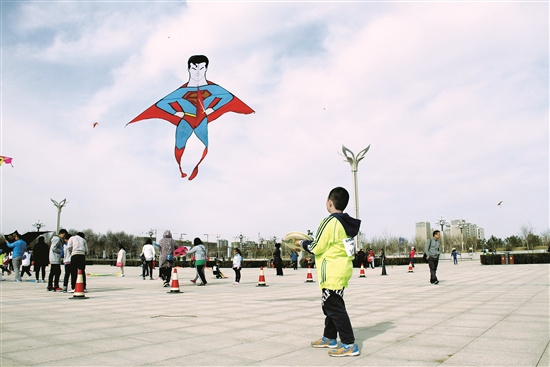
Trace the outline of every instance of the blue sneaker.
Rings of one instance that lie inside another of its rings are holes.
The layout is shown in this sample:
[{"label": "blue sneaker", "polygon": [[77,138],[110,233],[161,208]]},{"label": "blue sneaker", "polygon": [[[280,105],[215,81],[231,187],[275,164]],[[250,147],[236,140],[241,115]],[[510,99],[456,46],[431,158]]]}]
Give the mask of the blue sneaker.
[{"label": "blue sneaker", "polygon": [[336,339],[330,339],[323,336],[322,338],[316,341],[312,342],[311,341],[311,346],[315,348],[336,348],[338,344]]},{"label": "blue sneaker", "polygon": [[328,354],[333,357],[355,356],[358,356],[360,353],[357,344],[344,344],[342,343],[338,348],[330,350]]}]

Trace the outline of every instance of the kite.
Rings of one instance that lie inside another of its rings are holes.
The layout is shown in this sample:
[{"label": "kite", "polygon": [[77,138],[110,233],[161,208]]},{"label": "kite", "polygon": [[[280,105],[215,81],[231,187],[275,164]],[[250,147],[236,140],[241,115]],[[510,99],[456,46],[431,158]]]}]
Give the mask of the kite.
[{"label": "kite", "polygon": [[175,147],[175,157],[182,178],[187,177],[187,173],[183,172],[181,165],[181,158],[184,153],[188,139],[194,134],[204,145],[202,156],[194,168],[188,179],[193,180],[197,175],[199,166],[208,153],[208,124],[227,112],[232,112],[242,114],[250,114],[255,112],[251,108],[224,88],[206,79],[206,74],[209,62],[208,58],[203,55],[194,55],[189,58],[188,63],[189,81],[160,100],[140,114],[126,125],[143,120],[155,118],[165,120],[176,126]]},{"label": "kite", "polygon": [[12,160],[12,157],[0,156],[0,166],[4,163],[10,164],[13,168]]},{"label": "kite", "polygon": [[179,256],[185,256],[189,248],[185,246],[183,246],[176,248],[174,251],[174,256],[178,257]]},{"label": "kite", "polygon": [[501,207],[501,203],[502,205],[503,201],[498,201],[500,202],[496,205],[500,207]]},{"label": "kite", "polygon": [[98,122],[94,122],[93,124],[93,128],[96,128],[94,127],[98,126]]}]

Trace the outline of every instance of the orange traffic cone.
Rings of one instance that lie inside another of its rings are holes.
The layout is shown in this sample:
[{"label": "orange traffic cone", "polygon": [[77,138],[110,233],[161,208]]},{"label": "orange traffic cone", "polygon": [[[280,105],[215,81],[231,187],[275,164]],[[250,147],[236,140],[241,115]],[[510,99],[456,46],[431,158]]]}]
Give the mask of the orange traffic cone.
[{"label": "orange traffic cone", "polygon": [[365,265],[361,264],[360,274],[359,276],[360,278],[364,278],[366,277],[365,273],[364,266]]},{"label": "orange traffic cone", "polygon": [[174,266],[171,280],[171,288],[169,292],[166,293],[182,293],[184,292],[181,292],[179,286],[179,282],[177,272],[177,270]]},{"label": "orange traffic cone", "polygon": [[314,282],[314,281],[312,277],[312,273],[311,266],[308,265],[308,269],[306,281],[304,282],[309,283],[307,282],[312,283]]},{"label": "orange traffic cone", "polygon": [[408,272],[411,273],[413,272],[413,269],[412,264],[413,263],[409,262]]},{"label": "orange traffic cone", "polygon": [[264,271],[262,266],[261,265],[260,270],[259,280],[257,286],[258,287],[267,287],[267,285],[265,281]]},{"label": "orange traffic cone", "polygon": [[69,299],[87,299],[89,298],[85,296],[85,292],[83,282],[83,276],[82,269],[78,269],[78,273],[73,296]]}]

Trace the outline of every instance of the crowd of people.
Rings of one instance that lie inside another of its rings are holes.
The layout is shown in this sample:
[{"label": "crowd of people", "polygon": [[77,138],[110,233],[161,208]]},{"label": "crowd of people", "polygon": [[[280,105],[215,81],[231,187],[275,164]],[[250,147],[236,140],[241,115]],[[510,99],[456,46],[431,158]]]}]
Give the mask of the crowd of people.
[{"label": "crowd of people", "polygon": [[[87,292],[86,285],[85,260],[88,249],[84,233],[80,232],[72,235],[65,229],[61,230],[51,238],[49,246],[45,241],[44,237],[40,236],[32,250],[17,231],[10,235],[12,241],[7,241],[6,246],[12,252],[1,250],[0,257],[2,261],[2,281],[6,271],[10,276],[13,268],[15,282],[22,282],[25,275],[32,277],[31,268],[34,264],[35,282],[40,283],[46,283],[46,267],[50,266],[46,289],[50,291],[74,292],[79,270],[81,271],[83,278],[84,292]],[[62,284],[60,283],[62,271],[62,264],[64,276]]]},{"label": "crowd of people", "polygon": [[[343,212],[349,202],[349,193],[340,186],[330,191],[325,205],[330,215],[322,220],[316,233],[316,238],[311,240],[296,240],[294,245],[312,255],[317,267],[322,309],[325,316],[324,329],[321,338],[310,343],[313,348],[329,348],[329,356],[356,356],[360,354],[351,323],[344,301],[344,291],[347,287],[353,271],[353,260],[362,265],[374,268],[375,253],[372,249],[356,251],[354,237],[358,234],[361,222]],[[88,249],[84,234],[80,232],[72,235],[62,228],[51,240],[49,250],[43,238],[39,239],[33,251],[28,248],[26,243],[16,231],[8,245],[11,250],[11,261],[15,274],[15,281],[20,283],[25,274],[31,277],[30,268],[34,260],[36,282],[45,281],[45,268],[49,262],[50,268],[47,290],[52,291],[74,292],[77,272],[82,272],[85,293],[86,287],[85,259]],[[176,243],[170,231],[166,230],[158,244],[148,239],[142,248],[141,255],[143,281],[148,277],[152,280],[156,256],[155,246],[158,247],[159,278],[163,279],[163,287],[171,287],[170,281],[175,262]],[[189,281],[200,286],[208,285],[205,274],[208,257],[207,249],[199,237],[193,240],[193,247],[186,252],[193,257],[197,276]],[[426,244],[424,254],[430,270],[430,283],[435,284],[440,283],[436,275],[440,254],[440,231],[436,230]],[[243,258],[241,250],[235,247],[232,266],[235,273],[235,285],[240,284]],[[277,276],[283,276],[283,265],[281,245],[277,242],[273,256],[273,264],[277,272]],[[124,268],[126,264],[126,250],[120,245],[116,264],[121,270],[120,276],[124,277]],[[291,268],[297,269],[298,255],[296,251],[290,253]],[[217,278],[226,278],[220,270],[220,263],[216,261],[213,271]],[[385,275],[385,255],[382,249],[379,258]],[[59,285],[62,263],[64,267],[63,289]],[[413,267],[416,251],[413,246],[409,255]],[[341,342],[336,341],[338,336]]]}]

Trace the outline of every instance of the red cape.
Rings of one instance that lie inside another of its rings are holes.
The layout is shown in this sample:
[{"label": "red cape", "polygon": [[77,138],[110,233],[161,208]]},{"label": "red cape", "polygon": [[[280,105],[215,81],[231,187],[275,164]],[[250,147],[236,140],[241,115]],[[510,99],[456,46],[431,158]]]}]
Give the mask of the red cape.
[{"label": "red cape", "polygon": [[[208,123],[212,122],[220,116],[227,112],[233,112],[243,114],[250,114],[256,112],[234,95],[233,94],[233,99],[223,106],[208,115]],[[158,100],[157,102],[143,112],[126,125],[143,120],[156,118],[165,120],[176,126],[181,122],[181,118],[165,111],[157,107]],[[187,87],[188,83],[186,83],[177,89]],[[216,84],[208,81],[209,85]],[[205,106],[205,109],[209,108],[211,106]],[[215,104],[216,100],[212,103]]]}]

